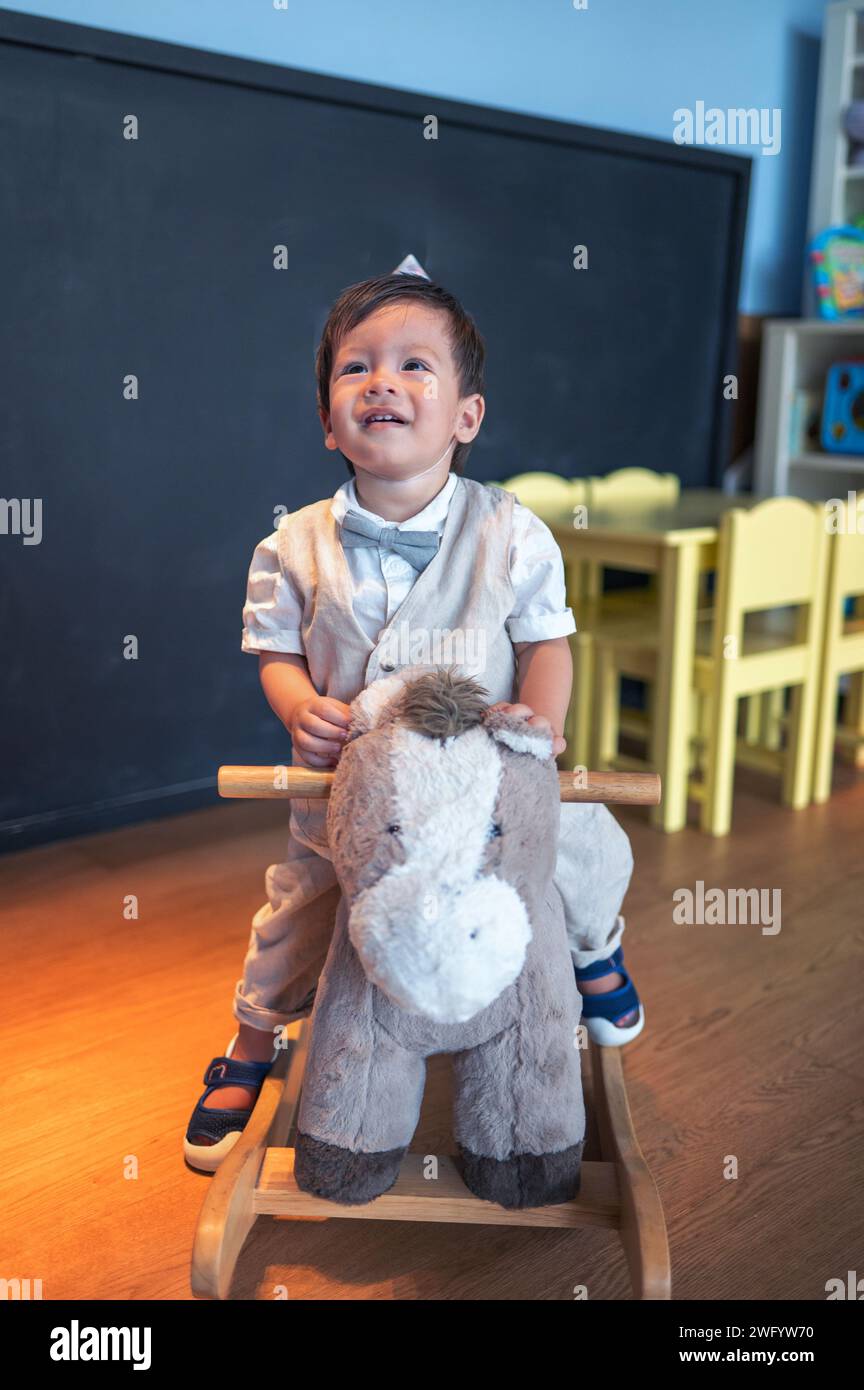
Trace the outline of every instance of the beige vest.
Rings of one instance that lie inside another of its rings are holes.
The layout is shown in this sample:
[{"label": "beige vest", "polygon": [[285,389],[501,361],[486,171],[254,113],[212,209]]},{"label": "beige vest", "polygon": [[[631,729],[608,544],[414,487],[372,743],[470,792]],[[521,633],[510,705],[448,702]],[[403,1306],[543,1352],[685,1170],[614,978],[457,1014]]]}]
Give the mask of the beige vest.
[{"label": "beige vest", "polygon": [[[516,599],[508,570],[514,496],[509,491],[460,476],[451,498],[439,550],[417,579],[391,620],[372,641],[354,616],[352,579],[329,498],[302,508],[282,519],[276,536],[281,567],[304,602],[301,629],[310,677],[318,693],[349,704],[364,687],[396,670],[418,663],[454,665],[484,686],[491,702],[516,700],[516,655],[505,625]],[[326,799],[292,799],[291,830],[300,841],[327,856]]]}]

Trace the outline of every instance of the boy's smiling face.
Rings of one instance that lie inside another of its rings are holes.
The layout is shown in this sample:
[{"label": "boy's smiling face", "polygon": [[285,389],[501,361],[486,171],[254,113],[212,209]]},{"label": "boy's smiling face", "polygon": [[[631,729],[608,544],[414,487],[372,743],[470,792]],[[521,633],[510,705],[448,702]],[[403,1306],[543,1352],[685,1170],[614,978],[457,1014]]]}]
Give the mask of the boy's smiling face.
[{"label": "boy's smiling face", "polygon": [[[481,394],[460,397],[458,376],[447,335],[447,313],[410,302],[395,302],[377,310],[345,335],[335,351],[330,385],[330,413],[320,412],[327,448],[343,452],[358,472],[368,472],[382,479],[411,478],[440,462],[445,477],[456,442],[470,442],[478,432],[485,408]],[[398,418],[391,421],[377,421],[372,417],[389,414]]]}]

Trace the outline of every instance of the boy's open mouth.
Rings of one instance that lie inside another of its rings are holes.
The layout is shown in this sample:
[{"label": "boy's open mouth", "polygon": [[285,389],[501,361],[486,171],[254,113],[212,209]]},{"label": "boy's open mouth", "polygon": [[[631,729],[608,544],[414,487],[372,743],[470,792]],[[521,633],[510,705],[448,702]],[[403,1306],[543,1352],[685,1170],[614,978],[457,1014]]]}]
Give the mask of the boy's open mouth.
[{"label": "boy's open mouth", "polygon": [[363,416],[363,427],[367,429],[374,429],[378,430],[393,427],[403,426],[407,423],[397,412],[371,410]]}]

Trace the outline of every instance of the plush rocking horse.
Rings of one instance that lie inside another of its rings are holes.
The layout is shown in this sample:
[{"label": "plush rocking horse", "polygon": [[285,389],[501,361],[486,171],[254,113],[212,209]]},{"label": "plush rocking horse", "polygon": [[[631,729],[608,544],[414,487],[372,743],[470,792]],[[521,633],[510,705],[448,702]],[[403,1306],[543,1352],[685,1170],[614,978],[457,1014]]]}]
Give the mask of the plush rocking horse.
[{"label": "plush rocking horse", "polygon": [[455,1137],[461,1176],[475,1196],[512,1208],[567,1202],[578,1194],[586,1126],[577,1031],[581,1013],[559,891],[554,883],[561,793],[550,738],[519,717],[489,709],[486,689],[451,669],[409,667],[366,688],[352,702],[349,734],[332,782],[327,813],[328,840],[341,893],[330,949],[315,1000],[296,1136],[295,1179],[305,1192],[343,1204],[366,1204],[392,1188],[419,1119],[427,1056],[453,1053]]}]

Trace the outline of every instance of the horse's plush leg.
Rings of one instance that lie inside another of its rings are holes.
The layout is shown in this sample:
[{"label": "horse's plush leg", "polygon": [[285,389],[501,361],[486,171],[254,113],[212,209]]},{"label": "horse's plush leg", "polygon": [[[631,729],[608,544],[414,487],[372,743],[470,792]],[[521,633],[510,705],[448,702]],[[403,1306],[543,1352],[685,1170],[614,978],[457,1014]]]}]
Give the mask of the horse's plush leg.
[{"label": "horse's plush leg", "polygon": [[357,1204],[371,1201],[393,1187],[418,1121],[425,1080],[425,1061],[421,1055],[405,1050],[372,1019],[370,1045],[338,1050],[325,1059],[316,1074],[324,1083],[318,1088],[314,1106],[301,1106],[295,1150],[295,1179],[302,1190],[340,1203]]},{"label": "horse's plush leg", "polygon": [[424,1057],[406,1050],[381,1026],[374,1014],[372,990],[348,937],[346,903],[340,899],[330,949],[312,1017],[312,1033],[303,1081],[296,1139],[295,1176],[299,1188],[346,1205],[367,1202],[387,1191],[397,1178],[401,1162],[418,1122],[425,1077]]},{"label": "horse's plush leg", "polygon": [[585,1116],[579,1054],[569,1016],[563,1021],[558,1008],[556,1018],[528,1023],[524,1019],[479,1046],[454,1055],[454,1128],[463,1179],[474,1195],[510,1208],[538,1206],[571,1200],[579,1190],[585,1131]]}]

